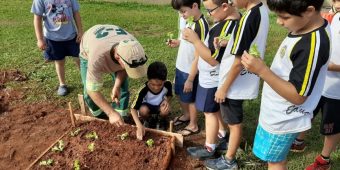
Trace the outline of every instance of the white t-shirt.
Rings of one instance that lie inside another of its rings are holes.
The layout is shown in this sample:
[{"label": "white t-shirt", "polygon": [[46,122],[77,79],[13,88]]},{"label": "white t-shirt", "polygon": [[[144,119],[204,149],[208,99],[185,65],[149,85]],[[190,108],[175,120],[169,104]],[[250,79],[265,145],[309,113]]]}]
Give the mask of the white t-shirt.
[{"label": "white t-shirt", "polygon": [[[190,73],[192,63],[195,57],[194,58],[194,54],[195,48],[193,44],[187,41],[180,38],[180,45],[178,51],[178,53],[176,63],[176,68],[183,72],[188,73]],[[205,18],[204,15],[201,15],[200,19],[194,22],[194,23],[191,29],[193,29],[197,34],[201,40],[202,41],[204,42],[209,30],[209,26],[208,23]],[[186,27],[189,27],[187,23]]]},{"label": "white t-shirt", "polygon": [[[260,3],[254,7],[246,12],[242,17],[234,30],[232,38],[229,40],[226,51],[222,59],[220,69],[219,88],[223,84],[230,69],[230,68],[234,61],[236,55],[241,56],[244,51],[249,51],[250,47],[254,44],[256,44],[260,53],[262,60],[264,57],[266,43],[269,27],[269,15],[267,7],[261,3]],[[256,75],[244,69],[243,68],[238,76],[234,81],[230,87],[225,97],[231,99],[253,99],[258,96],[259,86],[259,77]]]},{"label": "white t-shirt", "polygon": [[271,71],[282,79],[291,83],[296,89],[300,96],[308,97],[302,105],[294,105],[282,97],[277,93],[266,83],[264,83],[259,120],[259,124],[267,131],[275,134],[296,133],[311,129],[311,119],[313,115],[313,111],[317,105],[321,96],[327,70],[327,65],[330,52],[330,30],[327,22],[325,19],[325,24],[321,27],[309,33],[301,35],[293,35],[289,34],[283,41],[276,54],[271,67]]},{"label": "white t-shirt", "polygon": [[[208,35],[205,41],[205,45],[210,49],[211,53],[211,57],[212,57],[217,61],[220,63],[226,48],[224,47],[220,48],[219,50],[215,50],[213,43],[215,37],[219,37],[221,35],[227,35],[231,34],[236,24],[236,21],[232,20],[225,20],[215,24],[209,31]],[[201,87],[208,88],[214,88],[218,86],[219,76],[219,66],[220,64],[215,65],[217,66],[212,66],[200,57],[199,58],[198,63],[199,79],[199,83]]]},{"label": "white t-shirt", "polygon": [[[331,29],[332,51],[330,57],[330,62],[332,62],[335,64],[340,65],[340,13],[337,13],[333,18],[330,28],[332,28]],[[340,72],[328,71],[327,71],[325,83],[322,95],[328,98],[340,100]]]}]

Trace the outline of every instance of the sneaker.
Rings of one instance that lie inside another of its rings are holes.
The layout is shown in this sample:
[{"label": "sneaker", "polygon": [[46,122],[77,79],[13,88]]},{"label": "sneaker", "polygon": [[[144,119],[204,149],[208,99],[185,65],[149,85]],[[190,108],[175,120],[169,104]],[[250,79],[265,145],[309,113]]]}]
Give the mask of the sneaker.
[{"label": "sneaker", "polygon": [[215,155],[215,150],[209,151],[208,152],[207,146],[202,147],[202,146],[198,147],[188,147],[187,150],[188,154],[193,157],[198,159],[203,160],[210,158],[213,158]]},{"label": "sneaker", "polygon": [[303,141],[298,144],[295,140],[291,146],[290,151],[292,152],[299,153],[304,152],[304,151],[306,147],[306,145],[304,141]]},{"label": "sneaker", "polygon": [[217,150],[222,152],[227,150],[228,140],[229,140],[229,136],[228,133],[225,137],[219,138],[218,136],[218,140],[216,150]]},{"label": "sneaker", "polygon": [[236,161],[235,159],[231,161],[227,161],[224,157],[223,154],[222,156],[216,159],[214,159],[206,160],[204,163],[205,167],[210,170],[238,170],[238,166]]},{"label": "sneaker", "polygon": [[315,163],[313,163],[305,168],[305,170],[330,170],[331,167],[330,162],[327,161],[323,159],[321,155],[320,155],[318,156],[317,156],[314,162]]},{"label": "sneaker", "polygon": [[58,94],[60,96],[65,96],[69,93],[68,89],[66,85],[62,85],[58,87],[57,95]]}]

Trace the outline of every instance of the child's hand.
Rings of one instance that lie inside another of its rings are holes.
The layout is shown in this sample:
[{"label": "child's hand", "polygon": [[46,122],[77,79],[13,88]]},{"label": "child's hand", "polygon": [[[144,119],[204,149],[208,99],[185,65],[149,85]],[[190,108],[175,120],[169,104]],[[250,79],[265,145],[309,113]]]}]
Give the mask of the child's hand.
[{"label": "child's hand", "polygon": [[165,99],[165,101],[164,99],[160,105],[160,112],[163,113],[169,113],[170,109],[170,105],[168,101]]},{"label": "child's hand", "polygon": [[183,91],[184,93],[188,93],[192,91],[193,87],[193,81],[192,81],[188,79],[187,79],[184,85]]},{"label": "child's hand", "polygon": [[186,29],[183,29],[182,33],[182,37],[183,39],[188,41],[192,43],[195,43],[196,41],[200,41],[200,40],[196,32],[191,29],[188,28],[184,28]]},{"label": "child's hand", "polygon": [[178,47],[180,43],[180,40],[174,39],[169,39],[166,43],[169,47],[174,48]]},{"label": "child's hand", "polygon": [[43,40],[38,40],[37,43],[37,45],[40,50],[45,50],[46,48],[46,42],[42,39]]},{"label": "child's hand", "polygon": [[145,135],[145,130],[144,126],[137,126],[136,137],[138,140],[143,140],[143,136]]},{"label": "child's hand", "polygon": [[79,43],[81,42],[83,34],[83,31],[79,31],[77,35],[77,37],[76,42]]},{"label": "child's hand", "polygon": [[225,97],[226,91],[224,89],[220,88],[219,87],[215,93],[215,99],[214,99],[216,103],[221,103],[225,102]]},{"label": "child's hand", "polygon": [[255,57],[249,54],[248,54],[245,50],[241,58],[241,62],[246,70],[247,70],[260,76],[267,67],[261,58]]},{"label": "child's hand", "polygon": [[219,37],[215,37],[213,42],[215,49],[219,50],[221,47],[226,47],[228,42],[229,41],[224,40],[220,40]]}]

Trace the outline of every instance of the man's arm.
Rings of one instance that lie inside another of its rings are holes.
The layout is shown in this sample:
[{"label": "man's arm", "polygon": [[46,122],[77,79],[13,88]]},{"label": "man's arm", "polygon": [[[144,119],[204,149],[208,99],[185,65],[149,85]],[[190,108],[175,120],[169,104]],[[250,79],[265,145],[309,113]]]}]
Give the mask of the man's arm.
[{"label": "man's arm", "polygon": [[125,70],[121,70],[121,71],[116,72],[115,77],[116,77],[115,79],[115,83],[112,89],[111,97],[112,101],[118,104],[119,106],[120,102],[119,104],[120,94],[120,90],[121,86],[127,77],[127,74]]},{"label": "man's arm", "polygon": [[42,16],[38,15],[35,14],[34,17],[34,27],[37,40],[37,45],[40,50],[45,50],[46,48],[46,44],[43,37],[42,20]]}]

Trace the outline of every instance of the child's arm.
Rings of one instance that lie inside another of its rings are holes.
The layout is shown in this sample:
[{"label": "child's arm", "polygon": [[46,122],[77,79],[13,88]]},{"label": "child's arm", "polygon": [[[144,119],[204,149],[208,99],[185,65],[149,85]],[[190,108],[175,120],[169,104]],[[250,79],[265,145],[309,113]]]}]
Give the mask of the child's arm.
[{"label": "child's arm", "polygon": [[136,136],[138,140],[142,140],[144,135],[145,135],[145,129],[138,117],[137,112],[138,111],[132,108],[131,110],[131,114],[135,123],[137,127]]},{"label": "child's arm", "polygon": [[40,50],[45,50],[46,48],[46,44],[43,37],[42,20],[42,16],[38,15],[35,14],[34,17],[34,27],[37,40],[37,45]]},{"label": "child's arm", "polygon": [[75,25],[76,23],[78,33],[77,34],[77,41],[79,44],[83,35],[83,32],[82,23],[79,11],[76,11],[72,14],[74,15]]},{"label": "child's arm", "polygon": [[184,39],[190,42],[195,46],[195,51],[196,49],[200,57],[212,66],[215,66],[219,64],[219,63],[216,59],[212,57],[210,49],[201,41],[196,33],[192,30],[188,28],[185,28],[182,33],[183,39]]},{"label": "child's arm", "polygon": [[192,91],[193,87],[193,81],[194,81],[198,71],[197,65],[198,63],[198,57],[199,57],[197,52],[195,49],[194,55],[194,59],[191,65],[191,69],[188,77],[184,85],[183,91],[184,93],[188,93]]},{"label": "child's arm", "polygon": [[328,66],[328,71],[340,72],[340,65],[335,64],[332,62],[330,62]]},{"label": "child's arm", "polygon": [[286,81],[279,77],[271,71],[269,67],[268,68],[261,58],[257,58],[249,54],[245,51],[243,55],[242,54],[241,62],[243,65],[247,70],[256,74],[266,82],[274,91],[287,100],[292,103],[296,105],[300,105],[303,104],[307,97],[303,96],[300,96],[295,87],[292,83]]}]

